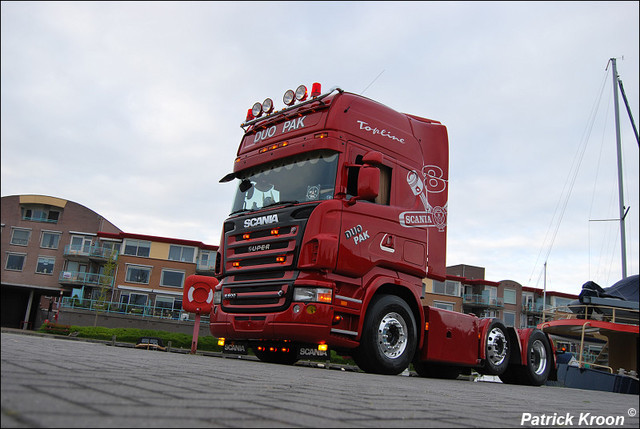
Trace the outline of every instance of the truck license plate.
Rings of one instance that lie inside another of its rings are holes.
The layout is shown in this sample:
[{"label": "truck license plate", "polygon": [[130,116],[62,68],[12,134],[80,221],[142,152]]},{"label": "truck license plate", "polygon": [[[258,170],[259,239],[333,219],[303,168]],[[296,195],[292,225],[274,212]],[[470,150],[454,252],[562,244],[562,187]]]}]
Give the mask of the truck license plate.
[{"label": "truck license plate", "polygon": [[322,358],[329,359],[329,350],[324,351],[320,351],[315,347],[300,347],[298,351],[298,357],[301,358],[313,359]]},{"label": "truck license plate", "polygon": [[225,343],[223,347],[223,353],[231,354],[235,354],[246,355],[247,353],[247,348],[246,344],[242,343]]}]

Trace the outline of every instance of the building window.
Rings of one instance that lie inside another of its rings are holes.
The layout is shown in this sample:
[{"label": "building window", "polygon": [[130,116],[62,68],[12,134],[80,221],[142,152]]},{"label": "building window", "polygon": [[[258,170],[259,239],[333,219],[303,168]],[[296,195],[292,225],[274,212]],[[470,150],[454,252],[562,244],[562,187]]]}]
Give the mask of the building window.
[{"label": "building window", "polygon": [[151,272],[151,268],[149,267],[131,265],[127,265],[126,277],[126,281],[132,283],[148,284],[149,282]]},{"label": "building window", "polygon": [[512,289],[504,289],[503,296],[504,300],[504,304],[516,304],[516,291]]},{"label": "building window", "polygon": [[433,302],[434,307],[446,310],[454,311],[454,303],[441,301],[434,301],[434,304]]},{"label": "building window", "polygon": [[193,263],[194,261],[195,250],[193,247],[189,247],[174,245],[170,245],[169,255],[168,259],[171,260],[176,261]]},{"label": "building window", "polygon": [[503,317],[505,326],[514,327],[515,325],[515,314],[514,312],[504,311],[503,313]]},{"label": "building window", "polygon": [[146,294],[131,293],[121,294],[120,300],[120,304],[125,304],[124,310],[130,312],[141,312],[147,301],[148,295]]},{"label": "building window", "polygon": [[57,249],[59,244],[60,236],[61,238],[61,233],[45,231],[44,230],[42,234],[41,245],[42,248]]},{"label": "building window", "polygon": [[124,254],[129,255],[143,257],[149,257],[150,253],[150,242],[148,241],[127,239],[125,242],[125,247]]},{"label": "building window", "polygon": [[105,255],[115,254],[116,255],[120,253],[120,249],[121,243],[117,242],[107,241],[102,241],[100,244],[103,249],[105,249]]},{"label": "building window", "polygon": [[57,223],[59,219],[60,215],[60,211],[51,209],[47,207],[43,206],[35,206],[31,207],[22,207],[22,219],[26,220],[42,222]]},{"label": "building window", "polygon": [[26,257],[26,254],[8,253],[7,252],[7,256],[5,268],[7,270],[18,271],[22,271]]},{"label": "building window", "polygon": [[212,270],[215,269],[217,252],[213,251],[201,251],[200,253],[198,267],[200,269],[206,270],[208,269]]},{"label": "building window", "polygon": [[160,284],[161,286],[182,288],[185,275],[184,271],[178,271],[166,269],[163,269],[162,272]]},{"label": "building window", "polygon": [[448,280],[444,282],[436,281],[433,282],[433,292],[438,294],[454,296],[460,296],[460,282]]},{"label": "building window", "polygon": [[89,254],[91,248],[92,242],[92,238],[83,236],[72,236],[71,238],[69,251],[72,253],[80,253]]},{"label": "building window", "polygon": [[40,256],[38,259],[36,269],[36,273],[52,275],[55,263],[55,258],[49,257]]},{"label": "building window", "polygon": [[13,227],[11,240],[10,242],[12,245],[27,246],[30,238],[31,231],[30,229],[14,228]]}]

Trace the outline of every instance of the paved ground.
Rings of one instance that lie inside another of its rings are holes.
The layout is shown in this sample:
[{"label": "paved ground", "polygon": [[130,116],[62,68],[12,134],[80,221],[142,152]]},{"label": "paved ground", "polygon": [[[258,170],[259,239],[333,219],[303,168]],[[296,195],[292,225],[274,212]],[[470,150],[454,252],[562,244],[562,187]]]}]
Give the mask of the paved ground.
[{"label": "paved ground", "polygon": [[572,426],[638,427],[638,396],[553,387],[510,386],[497,383],[439,380],[402,376],[382,376],[342,370],[266,364],[252,360],[138,350],[99,343],[1,332],[1,391],[2,427],[351,427],[512,427],[537,425],[551,426],[564,423],[567,416]]}]

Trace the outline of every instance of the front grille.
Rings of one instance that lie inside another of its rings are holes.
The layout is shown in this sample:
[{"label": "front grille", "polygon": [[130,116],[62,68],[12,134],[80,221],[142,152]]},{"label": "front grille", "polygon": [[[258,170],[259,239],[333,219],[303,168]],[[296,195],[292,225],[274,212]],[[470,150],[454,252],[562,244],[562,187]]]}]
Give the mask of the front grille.
[{"label": "front grille", "polygon": [[245,227],[245,220],[257,215],[240,216],[227,221],[225,225],[224,273],[222,306],[224,311],[233,313],[272,312],[285,309],[291,301],[298,251],[306,222],[315,205],[304,208],[302,217],[300,207],[291,207],[268,213],[276,216],[277,222],[255,227]]}]

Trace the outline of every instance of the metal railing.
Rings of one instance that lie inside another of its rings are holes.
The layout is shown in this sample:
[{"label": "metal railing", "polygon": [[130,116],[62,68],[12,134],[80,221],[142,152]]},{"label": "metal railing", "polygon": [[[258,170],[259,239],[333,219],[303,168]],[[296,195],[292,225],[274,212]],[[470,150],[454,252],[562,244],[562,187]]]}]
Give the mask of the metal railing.
[{"label": "metal railing", "polygon": [[72,271],[61,271],[59,277],[59,283],[92,286],[109,286],[112,282],[112,276],[108,276],[95,273]]},{"label": "metal railing", "polygon": [[572,305],[555,307],[545,309],[543,316],[543,322],[556,320],[573,319],[594,320],[633,325],[639,325],[639,311],[634,309],[629,309],[609,306],[597,305]]},{"label": "metal railing", "polygon": [[[96,311],[103,313],[125,314],[132,316],[138,316],[144,318],[148,317],[188,321],[193,319],[190,318],[190,314],[181,309],[171,308],[164,306],[156,306],[124,303],[120,302],[104,301],[88,299],[81,299],[77,297],[64,297],[62,301],[61,307],[66,308]],[[208,318],[208,316],[203,316],[203,318]]]},{"label": "metal railing", "polygon": [[463,294],[463,304],[479,305],[483,306],[494,307],[504,307],[503,298],[488,297],[483,295],[477,294]]},{"label": "metal railing", "polygon": [[89,246],[85,245],[67,245],[64,249],[64,256],[76,256],[95,257],[103,259],[109,259],[110,257],[114,260],[116,260],[118,256],[118,252],[110,248],[102,247],[93,245]]}]

